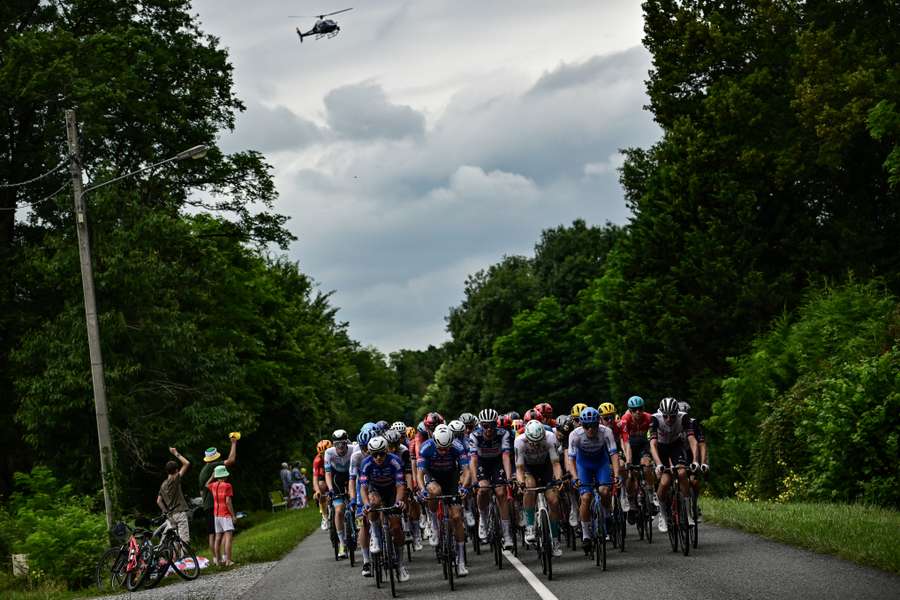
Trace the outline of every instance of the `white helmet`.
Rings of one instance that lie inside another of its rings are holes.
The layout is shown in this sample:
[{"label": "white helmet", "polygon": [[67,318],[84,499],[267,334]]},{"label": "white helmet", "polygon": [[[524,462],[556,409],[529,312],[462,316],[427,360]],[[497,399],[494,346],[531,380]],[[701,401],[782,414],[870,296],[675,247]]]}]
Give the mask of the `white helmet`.
[{"label": "white helmet", "polygon": [[545,429],[542,423],[536,420],[530,420],[525,427],[524,434],[528,442],[537,443],[543,441],[546,434]]},{"label": "white helmet", "polygon": [[454,434],[458,436],[464,433],[466,428],[463,422],[459,420],[452,420],[448,425],[448,427]]},{"label": "white helmet", "polygon": [[401,421],[396,421],[391,425],[390,429],[396,431],[400,432],[400,433],[405,435],[406,427],[405,423]]},{"label": "white helmet", "polygon": [[373,438],[368,442],[367,449],[370,454],[381,452],[386,452],[388,446],[387,441],[383,436],[378,436]]},{"label": "white helmet", "polygon": [[436,427],[433,434],[433,438],[437,447],[442,448],[447,448],[452,445],[454,438],[453,433],[448,426],[442,424]]}]

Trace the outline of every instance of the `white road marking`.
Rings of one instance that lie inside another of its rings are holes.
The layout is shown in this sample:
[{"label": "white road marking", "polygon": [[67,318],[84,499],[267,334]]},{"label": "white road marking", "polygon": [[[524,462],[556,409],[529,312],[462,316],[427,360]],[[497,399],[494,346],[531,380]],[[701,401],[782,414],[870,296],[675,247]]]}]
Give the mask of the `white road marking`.
[{"label": "white road marking", "polygon": [[520,561],[509,550],[504,550],[503,555],[517,570],[538,594],[544,600],[557,600],[559,599],[535,576],[533,572]]}]

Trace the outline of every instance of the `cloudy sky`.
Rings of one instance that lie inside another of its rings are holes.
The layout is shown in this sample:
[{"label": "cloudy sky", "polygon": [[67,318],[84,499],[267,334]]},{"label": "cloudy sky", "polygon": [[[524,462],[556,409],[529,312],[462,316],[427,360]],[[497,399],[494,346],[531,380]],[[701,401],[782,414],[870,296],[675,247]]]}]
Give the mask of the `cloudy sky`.
[{"label": "cloudy sky", "polygon": [[[477,2],[458,0],[380,1],[342,5],[333,0],[258,0],[249,12],[246,0],[194,0],[204,31],[217,36],[230,51],[238,94],[248,104],[233,133],[222,133],[221,146],[227,151],[252,148],[263,152],[273,166],[280,197],[277,210],[291,217],[290,228],[298,238],[289,253],[332,297],[354,338],[388,352],[401,348],[421,348],[447,340],[444,318],[450,307],[460,302],[466,276],[510,254],[531,255],[541,230],[581,218],[595,224],[626,221],[627,212],[615,170],[621,163],[618,148],[651,145],[660,133],[643,107],[649,56],[640,44],[642,21],[639,2],[632,0]],[[349,7],[355,10],[336,17],[343,31],[335,39],[298,41],[293,27],[309,28],[316,19],[288,19]]]}]

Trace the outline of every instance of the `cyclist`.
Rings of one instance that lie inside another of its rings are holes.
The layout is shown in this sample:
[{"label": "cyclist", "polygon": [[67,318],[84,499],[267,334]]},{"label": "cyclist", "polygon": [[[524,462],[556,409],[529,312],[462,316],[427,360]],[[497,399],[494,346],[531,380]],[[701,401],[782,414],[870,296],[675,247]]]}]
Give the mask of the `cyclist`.
[{"label": "cyclist", "polygon": [[[427,493],[428,502],[434,535],[430,538],[429,543],[435,547],[438,542],[436,534],[439,530],[436,514],[437,502],[433,496],[458,493],[464,495],[466,487],[469,483],[469,457],[463,445],[455,441],[449,428],[443,425],[437,425],[432,438],[425,442],[419,451],[418,464],[418,486]],[[459,504],[451,504],[449,510],[457,546],[458,573],[461,578],[469,573],[465,564],[465,533]]]},{"label": "cyclist", "polygon": [[612,432],[618,448],[621,448],[621,431],[619,425],[617,411],[615,407],[612,403],[607,402],[599,405],[598,410],[600,413],[601,423],[610,429]]},{"label": "cyclist", "polygon": [[[558,446],[558,453],[562,457],[563,467],[566,473],[570,471],[568,464],[568,448],[569,436],[575,427],[575,420],[568,415],[561,414],[557,418],[557,424],[555,432]],[[571,486],[566,486],[562,492],[570,495],[570,509],[568,517],[569,525],[574,528],[578,525],[578,509],[579,501],[577,491]]]},{"label": "cyclist", "polygon": [[540,412],[544,419],[544,423],[552,427],[556,427],[556,422],[553,415],[553,406],[545,402],[537,404],[534,408]]},{"label": "cyclist", "polygon": [[466,431],[467,436],[471,434],[477,426],[478,422],[477,417],[473,414],[468,412],[464,412],[459,416],[459,420],[465,425]]},{"label": "cyclist", "polygon": [[321,525],[321,530],[328,530],[329,526],[327,516],[327,498],[328,488],[326,482],[324,463],[324,455],[326,451],[332,444],[330,440],[324,439],[317,442],[317,454],[313,461],[313,476],[315,488],[315,496],[317,500],[322,520]]},{"label": "cyclist", "polygon": [[332,439],[332,447],[328,448],[324,455],[324,462],[326,481],[329,497],[332,501],[335,509],[335,524],[339,541],[338,558],[347,558],[344,530],[344,499],[335,496],[346,494],[349,477],[350,460],[356,448],[350,448],[349,436],[345,430],[339,429],[333,432]]},{"label": "cyclist", "polygon": [[582,528],[583,546],[586,552],[590,549],[591,539],[590,509],[594,485],[600,485],[599,491],[603,504],[607,511],[611,511],[609,487],[611,483],[610,463],[612,467],[612,476],[619,480],[620,467],[618,454],[611,430],[600,424],[600,412],[591,407],[586,407],[580,414],[581,425],[570,434],[568,452],[570,473],[578,486],[581,499],[579,512]]},{"label": "cyclist", "polygon": [[[388,451],[399,458],[403,468],[405,484],[409,490],[413,489],[413,476],[411,455],[409,450],[402,442],[402,435],[395,429],[391,429],[385,433],[384,437],[388,444]],[[419,508],[418,503],[408,501],[408,498],[404,510],[409,515],[409,533],[412,539],[414,551],[418,551],[422,549],[421,538],[418,521],[419,517]]]},{"label": "cyclist", "polygon": [[[645,479],[652,490],[656,490],[656,480],[653,468],[652,457],[648,435],[651,419],[651,415],[643,410],[645,403],[641,396],[631,396],[627,402],[628,409],[620,421],[620,426],[626,464],[634,466],[642,465]],[[628,522],[634,524],[636,516],[636,510],[637,478],[627,472],[626,490],[629,501]],[[659,503],[655,493],[651,492],[652,510],[656,513]]]},{"label": "cyclist", "polygon": [[396,421],[390,425],[390,429],[398,432],[404,438],[406,434],[406,426],[404,422],[400,421]]},{"label": "cyclist", "polygon": [[[388,443],[384,437],[379,436],[371,439],[368,444],[369,454],[360,466],[360,487],[362,498],[371,528],[377,528],[380,514],[370,509],[374,508],[395,506],[398,510],[402,508],[406,488],[402,464],[396,455],[388,453]],[[392,514],[389,519],[394,542],[399,549],[404,543],[404,535],[401,527],[399,514]],[[409,580],[410,576],[403,562],[403,553],[398,551],[396,555],[399,581],[404,582]],[[381,552],[378,536],[373,533],[370,537],[370,553]]]},{"label": "cyclist", "polygon": [[449,428],[453,434],[455,440],[458,440],[468,451],[468,438],[466,434],[466,428],[464,424],[461,420],[451,420],[448,425]]},{"label": "cyclist", "polygon": [[[651,454],[656,465],[656,472],[659,479],[658,495],[661,506],[658,527],[660,532],[667,532],[666,516],[668,511],[668,494],[672,479],[671,473],[663,473],[664,467],[671,466],[678,470],[679,478],[679,486],[684,497],[689,498],[689,479],[685,470],[688,463],[688,457],[685,451],[685,437],[694,457],[699,456],[695,434],[692,428],[690,416],[678,410],[678,401],[668,396],[660,402],[659,410],[651,416],[650,431],[650,446]],[[691,515],[688,510],[688,523],[694,525]],[[690,466],[693,472],[698,465],[691,461]]]},{"label": "cyclist", "polygon": [[512,549],[513,541],[510,532],[510,513],[507,501],[508,488],[506,486],[493,488],[492,486],[504,484],[512,480],[512,471],[510,454],[512,450],[511,436],[505,428],[498,427],[499,415],[496,410],[489,408],[481,411],[478,416],[479,427],[469,436],[470,474],[478,483],[477,501],[480,519],[478,526],[478,534],[482,541],[487,542],[487,514],[491,494],[495,494],[498,501],[504,548]]},{"label": "cyclist", "polygon": [[[515,449],[518,483],[524,487],[534,487],[545,486],[554,480],[558,481],[562,479],[562,469],[560,465],[555,433],[546,431],[542,424],[535,419],[526,424],[524,434],[515,440]],[[558,539],[559,533],[559,506],[557,490],[548,488],[545,493],[549,512],[552,543],[552,555],[561,557],[562,553]],[[536,540],[534,531],[536,492],[525,492],[523,501],[526,524],[525,541],[531,545]]]},{"label": "cyclist", "polygon": [[572,406],[570,413],[570,417],[574,420],[574,426],[577,427],[580,425],[580,415],[583,410],[588,407],[586,403],[577,403]]},{"label": "cyclist", "polygon": [[[357,444],[358,448],[351,456],[349,476],[350,505],[358,519],[363,516],[363,505],[360,487],[359,475],[362,462],[368,455],[368,443],[374,436],[371,428],[363,428],[357,437]],[[361,550],[363,557],[362,576],[367,577],[372,577],[370,548],[369,547],[369,520],[361,519],[362,525],[359,529],[358,536],[358,545]]]},{"label": "cyclist", "polygon": [[[700,473],[708,473],[709,469],[707,451],[707,446],[702,428],[698,420],[691,416],[691,424],[695,434],[699,451],[698,461]],[[699,500],[701,480],[699,476],[693,471],[690,476],[692,486]],[[688,402],[681,401],[679,404],[679,410],[688,414],[691,408]],[[688,462],[694,462],[693,456],[690,452],[690,447],[685,448],[687,455]],[[698,509],[697,520],[702,522],[702,515],[698,504]]]}]

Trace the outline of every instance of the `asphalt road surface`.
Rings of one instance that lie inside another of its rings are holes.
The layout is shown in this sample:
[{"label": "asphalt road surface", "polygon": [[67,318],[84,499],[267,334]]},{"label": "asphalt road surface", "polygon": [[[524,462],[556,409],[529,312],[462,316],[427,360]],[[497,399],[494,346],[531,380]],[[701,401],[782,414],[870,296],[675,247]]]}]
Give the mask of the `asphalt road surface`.
[{"label": "asphalt road surface", "polygon": [[[467,600],[489,598],[495,600],[564,600],[606,596],[621,600],[691,599],[745,599],[794,598],[855,600],[862,599],[892,600],[900,598],[900,577],[832,557],[816,554],[734,530],[701,524],[700,546],[688,557],[673,553],[664,534],[656,534],[652,545],[637,540],[633,528],[629,528],[625,553],[610,549],[606,573],[585,558],[581,550],[566,552],[554,561],[552,582],[543,577],[536,553],[519,551],[519,560],[532,576],[525,577],[507,560],[502,571],[497,570],[489,553],[469,557],[469,577],[458,579],[456,591],[451,594],[429,544],[413,555],[408,582],[399,584],[399,597],[426,600],[446,599]],[[380,598],[390,599],[389,584],[377,590],[373,579],[360,577],[360,559],[352,570],[346,560],[335,562],[327,533],[318,531],[301,543],[241,597],[246,600]]]}]

